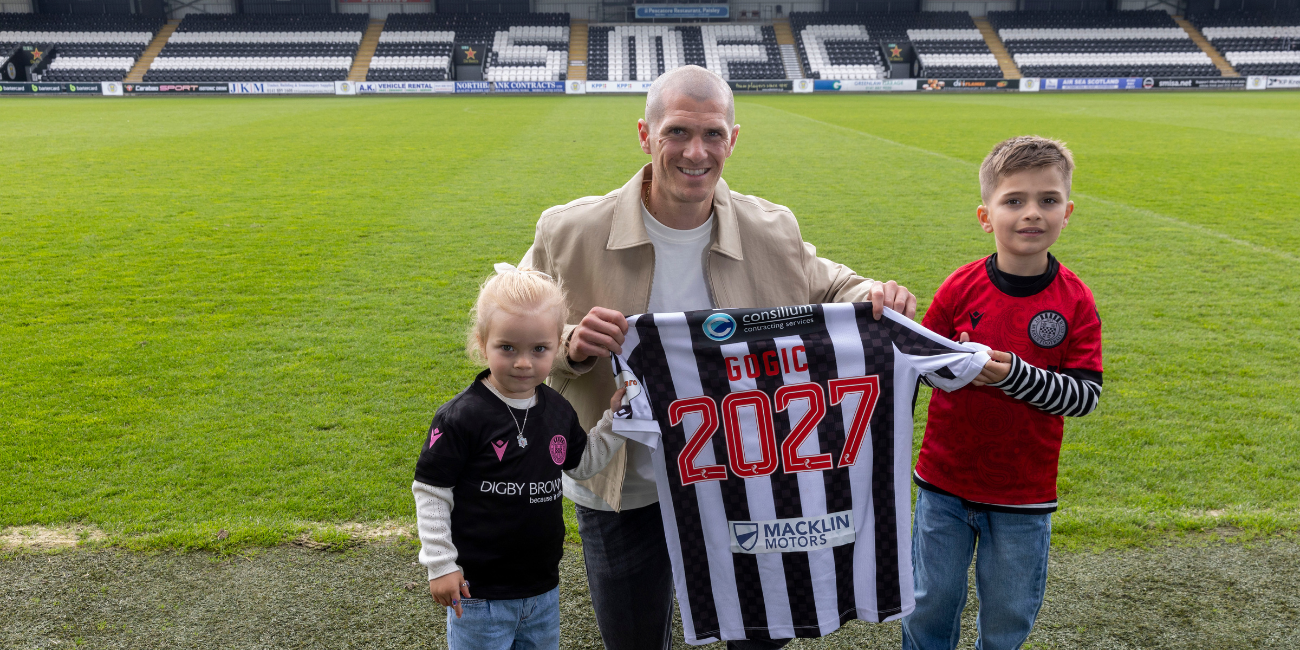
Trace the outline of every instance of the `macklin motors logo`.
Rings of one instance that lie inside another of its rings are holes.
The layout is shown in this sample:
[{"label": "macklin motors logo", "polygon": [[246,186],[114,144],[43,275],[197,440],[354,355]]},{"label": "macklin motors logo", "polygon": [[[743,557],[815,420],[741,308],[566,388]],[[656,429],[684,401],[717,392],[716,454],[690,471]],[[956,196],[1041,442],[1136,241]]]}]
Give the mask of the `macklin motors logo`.
[{"label": "macklin motors logo", "polygon": [[733,523],[733,530],[738,546],[745,551],[752,551],[758,540],[759,524],[755,523]]},{"label": "macklin motors logo", "polygon": [[710,316],[705,319],[702,325],[702,329],[707,338],[719,342],[729,339],[736,332],[737,326],[735,319],[730,315],[723,313],[718,313]]}]

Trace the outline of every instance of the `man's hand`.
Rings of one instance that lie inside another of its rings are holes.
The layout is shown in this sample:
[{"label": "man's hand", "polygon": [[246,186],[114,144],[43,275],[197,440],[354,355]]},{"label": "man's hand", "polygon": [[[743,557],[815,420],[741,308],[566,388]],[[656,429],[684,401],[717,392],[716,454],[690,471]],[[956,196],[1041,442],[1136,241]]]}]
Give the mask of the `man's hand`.
[{"label": "man's hand", "polygon": [[[1006,378],[1010,371],[1012,355],[1008,352],[989,350],[990,361],[986,363],[981,372],[971,383],[976,386],[983,386],[1000,382]],[[961,332],[958,341],[965,344],[971,340],[967,332]]]},{"label": "man's hand", "polygon": [[610,407],[611,412],[617,412],[622,406],[621,402],[623,397],[626,392],[626,388],[621,386],[611,398]]},{"label": "man's hand", "polygon": [[884,308],[888,307],[910,319],[915,317],[916,305],[916,297],[907,289],[891,280],[887,282],[874,282],[869,293],[869,299],[873,306],[873,315],[877,320],[882,317]]},{"label": "man's hand", "polygon": [[444,606],[453,608],[457,618],[461,618],[463,612],[460,602],[461,597],[467,598],[471,597],[468,582],[464,581],[461,571],[455,571],[429,581],[430,592],[435,601]]},{"label": "man's hand", "polygon": [[602,357],[609,357],[611,352],[621,354],[621,348],[628,325],[624,316],[619,312],[601,307],[593,307],[573,331],[568,346],[568,357],[571,362],[580,363],[593,356]]}]

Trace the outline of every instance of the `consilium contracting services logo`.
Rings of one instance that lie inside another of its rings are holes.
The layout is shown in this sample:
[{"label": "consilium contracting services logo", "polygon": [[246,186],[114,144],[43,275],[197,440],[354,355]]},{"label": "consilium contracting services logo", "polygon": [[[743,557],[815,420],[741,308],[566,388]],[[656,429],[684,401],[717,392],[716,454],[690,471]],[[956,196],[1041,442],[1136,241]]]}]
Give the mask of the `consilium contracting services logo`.
[{"label": "consilium contracting services logo", "polygon": [[714,341],[724,341],[732,337],[736,331],[737,327],[735,319],[730,315],[722,313],[712,315],[705,319],[702,325],[702,329],[706,337]]},{"label": "consilium contracting services logo", "polygon": [[842,511],[819,516],[761,521],[729,521],[728,526],[731,538],[730,552],[747,554],[803,552],[844,545],[855,541],[856,536],[852,511]]}]

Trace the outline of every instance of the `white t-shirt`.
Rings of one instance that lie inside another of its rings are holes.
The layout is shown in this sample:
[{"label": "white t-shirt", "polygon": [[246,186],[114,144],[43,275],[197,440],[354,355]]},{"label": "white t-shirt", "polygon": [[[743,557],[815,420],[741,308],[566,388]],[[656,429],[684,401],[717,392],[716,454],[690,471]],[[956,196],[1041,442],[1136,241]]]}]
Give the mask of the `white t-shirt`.
[{"label": "white t-shirt", "polygon": [[[654,272],[648,308],[648,313],[689,311],[714,308],[704,272],[704,262],[712,239],[713,213],[702,225],[690,230],[676,230],[661,223],[642,205],[643,224],[655,250]],[[659,501],[650,448],[642,443],[627,444],[627,469],[623,485],[620,510],[628,510],[647,506]],[[613,510],[604,500],[565,475],[564,480],[564,494],[576,503],[592,509],[608,511]]]}]

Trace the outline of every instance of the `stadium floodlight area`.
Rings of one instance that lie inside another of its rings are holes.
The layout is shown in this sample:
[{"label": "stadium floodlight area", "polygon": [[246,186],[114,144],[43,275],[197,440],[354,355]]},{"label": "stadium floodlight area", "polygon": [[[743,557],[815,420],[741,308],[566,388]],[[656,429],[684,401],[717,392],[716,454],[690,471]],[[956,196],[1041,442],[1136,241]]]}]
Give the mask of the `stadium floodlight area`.
[{"label": "stadium floodlight area", "polygon": [[366,15],[334,14],[290,15],[234,15],[190,14],[182,20],[144,76],[145,82],[262,81],[287,81],[294,82],[339,81],[346,79],[368,21]]},{"label": "stadium floodlight area", "polygon": [[652,81],[665,72],[686,65],[697,65],[708,69],[729,80],[762,80],[787,78],[773,26],[766,25],[706,24],[702,25],[642,25],[590,26],[588,43],[588,79],[615,81]]},{"label": "stadium floodlight area", "polygon": [[1191,39],[1190,35],[1163,10],[1081,13],[1021,12],[989,12],[989,19],[1023,75],[1033,77],[1216,77],[1221,74],[1211,60]]},{"label": "stadium floodlight area", "polygon": [[452,74],[452,56],[455,43],[483,43],[488,48],[484,55],[484,79],[490,81],[563,81],[567,75],[569,32],[569,15],[561,13],[529,13],[525,14],[390,14],[386,20],[375,55],[371,60],[367,77],[368,81],[440,81],[450,79]]},{"label": "stadium floodlight area", "polygon": [[162,19],[133,16],[21,14],[0,13],[0,49],[6,53],[21,45],[54,45],[54,54],[40,81],[59,82],[85,82],[122,81],[162,25]]},{"label": "stadium floodlight area", "polygon": [[880,43],[911,41],[920,63],[920,76],[940,78],[998,78],[1002,76],[1000,67],[968,13],[958,12],[896,12],[880,14],[817,12],[796,12],[791,14],[791,23],[804,66],[804,75],[810,78],[852,80],[884,78],[886,68]]},{"label": "stadium floodlight area", "polygon": [[1219,50],[1234,68],[1243,75],[1300,75],[1300,11],[1284,12],[1219,12],[1192,16],[1191,20],[1215,48]]}]

